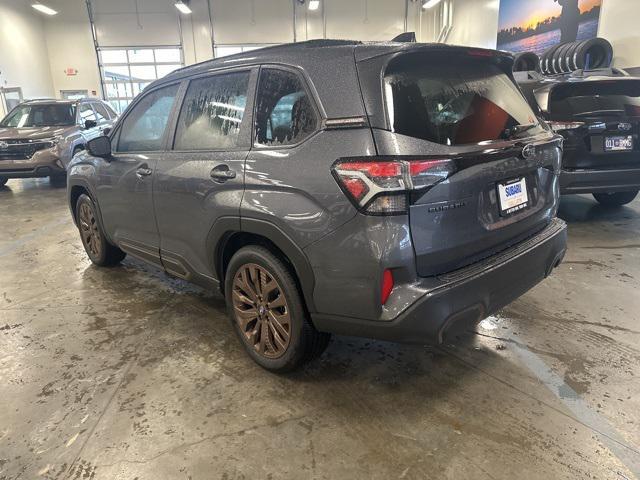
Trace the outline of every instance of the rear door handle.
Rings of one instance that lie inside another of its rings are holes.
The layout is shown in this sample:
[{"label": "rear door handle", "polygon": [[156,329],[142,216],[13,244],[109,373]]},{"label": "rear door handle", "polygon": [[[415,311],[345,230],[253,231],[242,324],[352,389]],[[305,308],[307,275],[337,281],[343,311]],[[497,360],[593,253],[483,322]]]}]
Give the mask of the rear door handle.
[{"label": "rear door handle", "polygon": [[222,183],[227,181],[236,177],[236,171],[229,169],[229,166],[225,164],[221,164],[213,168],[210,173],[211,178],[218,183]]},{"label": "rear door handle", "polygon": [[143,178],[151,175],[152,174],[152,170],[146,166],[140,166],[136,171],[136,176],[139,178]]}]

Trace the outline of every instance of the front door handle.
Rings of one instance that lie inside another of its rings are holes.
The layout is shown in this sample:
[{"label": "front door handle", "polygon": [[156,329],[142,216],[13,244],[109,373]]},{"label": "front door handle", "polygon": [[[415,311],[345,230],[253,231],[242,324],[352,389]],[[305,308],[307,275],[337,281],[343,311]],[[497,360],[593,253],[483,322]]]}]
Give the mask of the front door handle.
[{"label": "front door handle", "polygon": [[210,173],[211,178],[218,183],[222,183],[227,181],[236,177],[236,171],[229,169],[229,166],[225,164],[221,164],[213,168]]},{"label": "front door handle", "polygon": [[136,176],[141,179],[145,177],[149,176],[152,174],[152,170],[146,166],[144,165],[143,165],[136,170]]}]

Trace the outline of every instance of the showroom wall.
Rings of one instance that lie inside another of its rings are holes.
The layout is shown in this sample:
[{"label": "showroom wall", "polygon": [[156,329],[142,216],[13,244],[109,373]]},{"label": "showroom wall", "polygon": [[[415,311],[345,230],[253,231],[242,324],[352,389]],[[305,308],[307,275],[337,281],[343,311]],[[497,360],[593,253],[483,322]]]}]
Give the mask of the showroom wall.
[{"label": "showroom wall", "polygon": [[[613,43],[615,56],[614,65],[623,68],[640,67],[640,35],[637,24],[640,17],[640,0],[603,0],[598,34]],[[499,0],[453,0],[453,13],[452,30],[447,39],[447,43],[490,48],[496,48],[499,8]],[[423,15],[423,29],[428,31],[427,22],[432,22],[431,15]],[[422,41],[432,41],[428,36],[423,36]]]},{"label": "showroom wall", "polygon": [[[61,90],[87,90],[91,95],[93,91],[100,96],[100,77],[87,10],[83,1],[56,2],[55,7],[58,12],[55,16],[47,17],[44,22],[44,29],[54,91],[58,97]],[[67,69],[75,70],[75,74],[68,75]]]},{"label": "showroom wall", "polygon": [[8,88],[13,87],[21,87],[24,97],[39,96],[53,96],[54,92],[47,53],[43,19],[26,2],[11,0],[0,0],[0,86]]},{"label": "showroom wall", "polygon": [[[100,46],[153,46],[182,45],[185,63],[190,64],[213,58],[213,46],[262,45],[318,38],[353,38],[365,40],[387,40],[404,31],[416,31],[421,41],[434,41],[441,28],[443,7],[451,8],[451,28],[446,43],[495,48],[499,0],[443,0],[437,7],[426,10],[421,9],[422,0],[322,0],[319,10],[311,11],[296,0],[191,0],[192,15],[179,15],[171,0],[90,0],[97,40]],[[58,14],[49,18],[33,10],[28,0],[0,0],[0,81],[22,87],[25,97],[59,96],[61,90],[87,90],[101,94],[100,78],[86,0],[45,0]],[[612,42],[616,50],[615,64],[622,67],[640,67],[639,37],[635,23],[640,16],[640,1],[604,0],[599,33]]]},{"label": "showroom wall", "polygon": [[464,45],[471,45],[484,48],[495,48],[497,35],[498,23],[499,0],[454,0],[453,5],[453,13],[452,28],[446,43]]},{"label": "showroom wall", "polygon": [[629,67],[640,67],[640,31],[638,28],[638,19],[640,19],[640,1],[636,0],[603,0],[602,10],[599,28],[599,35],[605,38],[611,42],[614,48],[614,65],[622,68]]}]

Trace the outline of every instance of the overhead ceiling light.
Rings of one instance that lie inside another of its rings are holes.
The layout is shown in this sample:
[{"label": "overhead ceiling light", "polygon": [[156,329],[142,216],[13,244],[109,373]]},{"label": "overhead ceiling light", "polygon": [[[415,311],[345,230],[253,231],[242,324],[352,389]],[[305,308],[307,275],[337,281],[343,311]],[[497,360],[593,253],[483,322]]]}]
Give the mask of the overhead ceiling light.
[{"label": "overhead ceiling light", "polygon": [[310,0],[309,2],[308,9],[313,11],[314,10],[318,10],[318,9],[320,5],[320,0]]},{"label": "overhead ceiling light", "polygon": [[186,14],[190,14],[193,12],[192,11],[188,5],[181,0],[175,2],[175,6],[181,13]]},{"label": "overhead ceiling light", "polygon": [[423,3],[423,8],[425,9],[429,9],[437,5],[442,0],[428,0]]},{"label": "overhead ceiling light", "polygon": [[50,15],[56,15],[58,12],[55,10],[40,3],[34,3],[31,7],[45,14]]}]

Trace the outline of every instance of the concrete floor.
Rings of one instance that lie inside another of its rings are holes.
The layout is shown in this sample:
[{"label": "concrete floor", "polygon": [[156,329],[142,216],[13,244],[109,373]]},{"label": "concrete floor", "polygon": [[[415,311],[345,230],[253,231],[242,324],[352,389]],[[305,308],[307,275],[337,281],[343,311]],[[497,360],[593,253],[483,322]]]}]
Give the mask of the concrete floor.
[{"label": "concrete floor", "polygon": [[570,248],[564,264],[547,280],[455,345],[437,349],[335,337],[322,359],[293,375],[276,377],[253,364],[242,350],[225,317],[222,300],[128,257],[120,268],[98,269],[89,264],[67,210],[64,189],[51,188],[46,180],[11,181],[0,192],[0,479],[66,478],[125,479],[465,479],[539,478],[544,479],[631,479],[640,477],[640,202],[608,212],[587,196],[562,199],[561,216],[569,222]]}]

